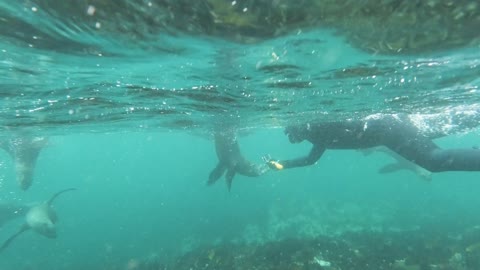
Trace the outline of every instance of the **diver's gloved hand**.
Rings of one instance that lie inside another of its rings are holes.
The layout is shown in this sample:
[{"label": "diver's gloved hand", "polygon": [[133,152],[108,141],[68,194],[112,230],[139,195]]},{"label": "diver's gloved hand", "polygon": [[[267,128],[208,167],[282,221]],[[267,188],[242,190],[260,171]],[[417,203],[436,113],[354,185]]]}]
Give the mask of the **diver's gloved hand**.
[{"label": "diver's gloved hand", "polygon": [[282,164],[277,161],[273,159],[272,159],[270,155],[266,155],[262,157],[262,160],[267,164],[270,169],[277,170],[282,170],[284,168]]}]

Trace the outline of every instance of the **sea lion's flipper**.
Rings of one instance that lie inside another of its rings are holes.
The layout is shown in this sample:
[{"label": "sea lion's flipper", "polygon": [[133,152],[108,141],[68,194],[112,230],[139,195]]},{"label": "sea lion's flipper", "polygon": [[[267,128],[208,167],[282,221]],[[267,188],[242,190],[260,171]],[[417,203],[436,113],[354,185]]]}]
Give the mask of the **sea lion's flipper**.
[{"label": "sea lion's flipper", "polygon": [[379,169],[379,173],[383,174],[390,173],[405,169],[405,168],[402,164],[398,163],[391,163],[384,166]]},{"label": "sea lion's flipper", "polygon": [[57,197],[63,193],[70,191],[73,191],[77,189],[75,188],[67,188],[69,189],[62,190],[54,194],[47,202],[48,205],[52,205],[51,204]]},{"label": "sea lion's flipper", "polygon": [[232,186],[233,179],[236,173],[236,170],[232,169],[229,169],[226,174],[225,177],[228,190],[229,191],[231,190],[231,186]]},{"label": "sea lion's flipper", "polygon": [[24,232],[30,229],[30,227],[26,224],[24,224],[17,233],[16,233],[8,238],[3,244],[0,248],[0,252],[1,252],[8,247],[13,240]]},{"label": "sea lion's flipper", "polygon": [[8,151],[14,159],[17,181],[19,185],[22,190],[27,190],[31,185],[33,181],[34,176],[34,172],[36,165],[37,160],[40,153],[47,143],[47,139],[43,137],[37,137],[23,134],[25,135],[13,137],[9,142]]},{"label": "sea lion's flipper", "polygon": [[213,184],[223,175],[227,168],[222,162],[219,162],[215,168],[210,172],[209,179],[207,183],[207,185],[211,185]]}]

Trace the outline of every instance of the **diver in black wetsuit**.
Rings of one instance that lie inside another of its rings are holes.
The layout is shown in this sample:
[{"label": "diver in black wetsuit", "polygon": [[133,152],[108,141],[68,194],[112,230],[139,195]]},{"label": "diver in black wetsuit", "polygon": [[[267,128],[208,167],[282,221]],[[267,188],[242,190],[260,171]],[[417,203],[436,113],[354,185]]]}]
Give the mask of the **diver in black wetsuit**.
[{"label": "diver in black wetsuit", "polygon": [[291,168],[311,165],[318,161],[326,149],[361,149],[379,146],[385,146],[399,155],[431,172],[454,171],[480,171],[480,149],[442,149],[431,140],[433,139],[422,134],[421,130],[413,124],[408,117],[395,115],[375,115],[362,120],[356,120],[341,122],[322,122],[288,127],[284,130],[291,143],[298,143],[304,140],[311,142],[313,146],[309,154],[305,157],[289,160],[274,161],[269,158],[264,158],[270,168],[278,170],[285,168]]},{"label": "diver in black wetsuit", "polygon": [[247,160],[242,156],[238,142],[235,133],[232,131],[217,131],[214,135],[216,152],[219,160],[218,164],[211,172],[207,184],[212,186],[226,171],[225,177],[228,189],[230,191],[233,179],[233,178],[237,173],[245,176],[254,177],[262,175],[270,169],[266,164],[254,164]]}]

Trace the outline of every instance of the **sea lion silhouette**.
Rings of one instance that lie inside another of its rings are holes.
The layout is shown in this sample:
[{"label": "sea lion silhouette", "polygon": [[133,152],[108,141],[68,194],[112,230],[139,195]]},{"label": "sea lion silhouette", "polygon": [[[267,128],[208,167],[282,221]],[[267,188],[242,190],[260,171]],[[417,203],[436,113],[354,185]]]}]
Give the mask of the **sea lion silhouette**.
[{"label": "sea lion silhouette", "polygon": [[42,149],[46,146],[47,142],[47,138],[35,136],[25,135],[20,136],[16,136],[8,140],[0,142],[0,147],[7,151],[14,160],[16,176],[17,181],[19,185],[22,190],[27,190],[31,186],[33,179],[35,166],[39,155]]},{"label": "sea lion silhouette", "polygon": [[250,177],[256,177],[262,175],[270,169],[264,164],[255,164],[245,159],[241,153],[235,132],[227,130],[228,131],[215,132],[214,136],[216,153],[219,160],[215,168],[210,172],[209,179],[207,183],[209,185],[213,185],[224,173],[228,190],[230,190],[234,176],[238,173],[239,174]]},{"label": "sea lion silhouette", "polygon": [[60,195],[66,192],[76,190],[75,188],[70,188],[68,189],[62,190],[54,194],[49,200],[36,204],[32,206],[26,211],[25,216],[25,223],[20,227],[19,231],[14,234],[7,239],[0,248],[0,252],[7,248],[11,243],[14,239],[26,231],[30,229],[49,238],[56,238],[56,226],[57,216],[55,211],[52,206],[53,201]]}]

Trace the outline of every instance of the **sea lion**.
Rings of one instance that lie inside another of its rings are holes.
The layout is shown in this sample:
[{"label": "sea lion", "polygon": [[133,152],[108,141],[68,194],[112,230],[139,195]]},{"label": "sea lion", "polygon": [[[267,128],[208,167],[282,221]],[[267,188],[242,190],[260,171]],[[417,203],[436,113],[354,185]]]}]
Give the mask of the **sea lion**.
[{"label": "sea lion", "polygon": [[219,160],[216,167],[211,172],[207,184],[212,186],[224,173],[228,190],[230,190],[234,176],[238,173],[245,176],[255,177],[263,174],[270,169],[264,164],[254,164],[247,160],[242,156],[236,135],[233,131],[217,131],[214,135],[216,153]]},{"label": "sea lion", "polygon": [[19,231],[14,234],[7,239],[0,248],[0,252],[7,248],[13,240],[24,232],[30,229],[36,232],[49,238],[56,238],[57,235],[56,230],[56,226],[57,216],[55,211],[52,206],[53,201],[61,194],[70,191],[77,190],[74,188],[70,188],[58,192],[53,195],[50,199],[41,203],[34,205],[27,210],[25,216],[25,223],[20,227]]},{"label": "sea lion", "polygon": [[5,141],[0,142],[0,148],[2,148],[9,153],[14,160],[16,176],[17,181],[19,185],[22,190],[27,190],[31,186],[33,179],[35,166],[39,155],[41,150],[44,148],[47,143],[47,139],[45,137],[41,137],[26,135],[22,134],[21,136],[16,136],[12,138]]}]

